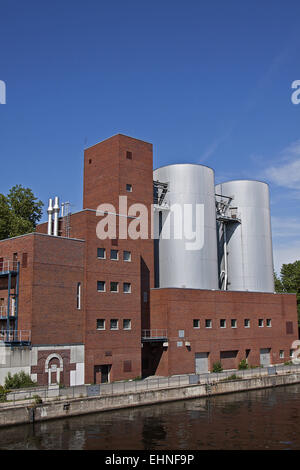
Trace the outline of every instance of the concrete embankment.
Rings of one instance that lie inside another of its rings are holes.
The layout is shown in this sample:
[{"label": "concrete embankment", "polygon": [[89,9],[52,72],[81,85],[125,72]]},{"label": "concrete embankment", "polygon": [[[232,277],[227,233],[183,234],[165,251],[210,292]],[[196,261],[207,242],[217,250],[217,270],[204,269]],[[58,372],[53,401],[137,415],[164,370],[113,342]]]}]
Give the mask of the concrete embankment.
[{"label": "concrete embankment", "polygon": [[7,402],[5,407],[0,407],[0,426],[6,426],[19,424],[23,424],[86,414],[131,407],[156,404],[173,401],[204,397],[215,395],[232,393],[271,387],[288,385],[300,383],[300,373],[289,373],[287,374],[255,377],[251,378],[235,380],[226,380],[208,384],[196,385],[192,385],[131,393],[81,398],[57,400],[50,401],[36,405],[31,402],[10,406]]}]

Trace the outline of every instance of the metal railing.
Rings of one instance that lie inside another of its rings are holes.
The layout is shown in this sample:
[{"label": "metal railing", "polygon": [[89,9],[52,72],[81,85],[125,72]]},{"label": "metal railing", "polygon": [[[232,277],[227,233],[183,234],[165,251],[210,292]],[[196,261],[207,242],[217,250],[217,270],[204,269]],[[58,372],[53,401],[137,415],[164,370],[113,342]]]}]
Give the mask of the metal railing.
[{"label": "metal railing", "polygon": [[18,262],[17,260],[5,259],[1,259],[0,257],[0,274],[3,273],[5,273],[11,271],[17,271],[18,269]]},{"label": "metal railing", "polygon": [[30,343],[31,339],[31,330],[1,330],[0,333],[0,341],[9,342],[23,342]]},{"label": "metal railing", "polygon": [[281,365],[253,368],[255,369],[237,370],[230,370],[218,373],[190,374],[166,377],[162,377],[115,382],[103,384],[84,385],[65,387],[44,387],[38,386],[30,389],[16,390],[12,391],[7,394],[7,402],[0,403],[0,407],[20,403],[24,400],[34,399],[37,394],[43,400],[61,400],[80,398],[133,393],[142,392],[160,389],[174,388],[184,386],[202,385],[209,386],[219,382],[223,382],[229,380],[235,380],[276,375],[285,375],[291,373],[300,374],[300,365],[290,365]]},{"label": "metal railing", "polygon": [[142,330],[142,339],[154,339],[167,338],[167,329],[145,329],[147,330]]},{"label": "metal railing", "polygon": [[[0,306],[0,319],[6,319],[7,317],[8,310],[8,306],[7,305],[4,305]],[[9,315],[10,317],[14,317],[16,312],[15,303],[13,302],[11,302],[10,310]]]}]

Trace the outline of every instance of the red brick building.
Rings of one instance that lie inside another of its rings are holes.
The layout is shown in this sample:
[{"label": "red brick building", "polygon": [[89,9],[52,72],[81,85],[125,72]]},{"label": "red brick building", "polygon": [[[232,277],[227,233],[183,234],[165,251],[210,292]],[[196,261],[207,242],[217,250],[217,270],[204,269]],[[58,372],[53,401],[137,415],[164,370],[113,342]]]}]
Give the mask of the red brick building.
[{"label": "red brick building", "polygon": [[[84,177],[83,210],[69,216],[59,217],[58,235],[48,235],[48,223],[39,225],[35,233],[0,241],[0,383],[8,372],[26,371],[41,384],[58,382],[71,385],[128,379],[148,375],[168,375],[200,372],[212,369],[213,363],[220,360],[225,369],[236,368],[242,358],[252,365],[281,363],[289,360],[293,341],[298,338],[296,299],[295,295],[191,289],[160,289],[154,287],[154,243],[151,233],[153,194],[153,160],[151,144],[122,135],[116,135],[84,151]],[[122,236],[132,224],[139,225],[139,204],[147,208],[147,234],[135,239]],[[97,231],[100,224],[109,219],[114,221],[116,230],[112,237],[101,239]]]}]

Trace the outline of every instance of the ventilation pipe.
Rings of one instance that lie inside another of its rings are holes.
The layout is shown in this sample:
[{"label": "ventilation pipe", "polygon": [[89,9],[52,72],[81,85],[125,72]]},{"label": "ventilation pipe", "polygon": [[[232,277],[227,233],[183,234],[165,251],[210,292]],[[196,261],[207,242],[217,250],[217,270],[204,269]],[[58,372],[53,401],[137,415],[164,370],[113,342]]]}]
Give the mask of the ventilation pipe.
[{"label": "ventilation pipe", "polygon": [[47,209],[48,215],[48,235],[51,235],[52,233],[52,217],[53,209],[52,202],[53,202],[51,198],[49,200],[48,211]]},{"label": "ventilation pipe", "polygon": [[55,197],[54,205],[53,209],[54,215],[54,225],[53,234],[54,236],[58,236],[58,223],[60,207],[59,206],[59,198],[57,197]]}]

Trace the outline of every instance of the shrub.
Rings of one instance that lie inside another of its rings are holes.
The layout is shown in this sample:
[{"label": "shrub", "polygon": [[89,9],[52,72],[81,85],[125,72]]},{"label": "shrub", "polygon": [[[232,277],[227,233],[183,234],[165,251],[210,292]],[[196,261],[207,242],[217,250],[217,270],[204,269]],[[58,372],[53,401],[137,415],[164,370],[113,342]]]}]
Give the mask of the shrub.
[{"label": "shrub", "polygon": [[32,397],[34,401],[35,404],[41,404],[42,402],[42,398],[38,395],[33,395],[33,397]]},{"label": "shrub", "polygon": [[3,386],[0,386],[0,402],[5,402],[6,400],[6,395],[7,393]]},{"label": "shrub", "polygon": [[238,367],[239,370],[243,370],[248,369],[249,366],[248,365],[246,359],[242,359],[239,364]]},{"label": "shrub", "polygon": [[212,372],[216,372],[218,373],[223,371],[223,369],[221,364],[218,360],[218,362],[215,362],[213,365],[213,367]]},{"label": "shrub", "polygon": [[37,383],[33,381],[30,377],[30,375],[25,373],[24,371],[20,371],[20,372],[13,375],[9,372],[6,377],[5,380],[4,386],[5,390],[22,388],[33,387],[37,385]]}]

